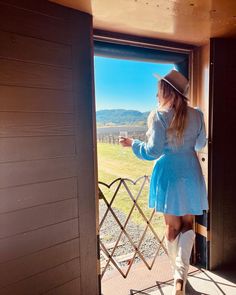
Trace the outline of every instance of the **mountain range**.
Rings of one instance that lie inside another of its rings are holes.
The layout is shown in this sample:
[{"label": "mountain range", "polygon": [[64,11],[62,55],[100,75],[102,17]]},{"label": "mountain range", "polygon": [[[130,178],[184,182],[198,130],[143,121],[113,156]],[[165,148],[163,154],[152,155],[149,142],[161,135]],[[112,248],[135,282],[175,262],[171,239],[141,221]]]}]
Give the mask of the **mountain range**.
[{"label": "mountain range", "polygon": [[131,125],[142,126],[146,125],[147,118],[149,114],[149,112],[142,112],[135,110],[115,109],[109,109],[105,110],[100,110],[96,112],[96,117],[97,125],[100,126],[110,126]]}]

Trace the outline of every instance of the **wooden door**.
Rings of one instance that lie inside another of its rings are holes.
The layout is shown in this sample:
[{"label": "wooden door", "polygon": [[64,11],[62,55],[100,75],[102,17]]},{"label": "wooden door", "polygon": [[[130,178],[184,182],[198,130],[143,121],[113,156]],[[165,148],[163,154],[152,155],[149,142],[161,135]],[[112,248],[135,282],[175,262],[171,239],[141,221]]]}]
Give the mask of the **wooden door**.
[{"label": "wooden door", "polygon": [[0,239],[0,295],[67,294],[94,295],[98,293],[95,193],[96,174],[94,162],[94,135],[93,118],[94,114],[93,83],[92,20],[90,15],[50,3],[46,0],[32,1],[3,0],[0,4]]},{"label": "wooden door", "polygon": [[209,133],[212,140],[210,147],[209,178],[209,188],[211,212],[210,213],[210,226],[211,230],[210,241],[210,268],[213,269],[231,265],[234,266],[236,261],[235,249],[236,249],[235,204],[235,175],[236,177],[235,169],[236,165],[234,137],[235,137],[236,115],[236,61],[235,57],[236,47],[236,39],[212,39],[210,45],[210,128]]}]

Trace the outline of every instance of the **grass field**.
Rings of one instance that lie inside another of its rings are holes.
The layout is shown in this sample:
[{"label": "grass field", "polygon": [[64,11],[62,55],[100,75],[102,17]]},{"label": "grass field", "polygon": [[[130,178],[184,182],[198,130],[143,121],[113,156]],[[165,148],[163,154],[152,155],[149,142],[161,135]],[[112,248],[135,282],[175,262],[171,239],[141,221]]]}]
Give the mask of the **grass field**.
[{"label": "grass field", "polygon": [[[153,165],[153,162],[140,160],[136,157],[135,157],[130,148],[124,148],[119,145],[104,143],[97,143],[98,163],[98,177],[99,181],[108,184],[118,178],[128,178],[132,180],[135,180],[141,176],[148,175],[150,177]],[[127,214],[128,214],[133,204],[125,188],[121,187],[112,206]],[[152,209],[148,209],[148,193],[149,185],[147,182],[140,196],[138,202],[147,217],[152,213]],[[162,214],[155,213],[153,220],[153,224],[157,232],[161,235],[163,234],[164,227]],[[108,200],[110,200],[116,189],[118,182],[108,189],[101,185],[99,186]],[[138,224],[145,224],[143,218],[136,208],[132,215],[132,221]],[[129,188],[133,195],[136,196],[141,186],[141,180],[135,185],[129,183]]]}]

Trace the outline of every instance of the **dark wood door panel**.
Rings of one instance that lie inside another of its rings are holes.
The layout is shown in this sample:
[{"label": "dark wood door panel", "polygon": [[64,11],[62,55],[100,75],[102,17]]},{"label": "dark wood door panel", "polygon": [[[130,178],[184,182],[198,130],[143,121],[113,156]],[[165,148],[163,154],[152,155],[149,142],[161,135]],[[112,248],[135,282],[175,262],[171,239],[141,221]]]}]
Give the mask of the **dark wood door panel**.
[{"label": "dark wood door panel", "polygon": [[0,75],[0,84],[4,85],[8,85],[24,87],[31,87],[51,89],[61,90],[65,90],[69,91],[72,90],[72,70],[64,68],[60,68],[56,67],[25,62],[9,60],[0,58],[0,66],[1,70]]},{"label": "dark wood door panel", "polygon": [[72,177],[70,178],[60,179],[58,180],[38,183],[6,188],[7,189],[0,189],[0,214],[19,210],[37,206],[45,204],[49,204],[60,201],[77,197],[77,177]]},{"label": "dark wood door panel", "polygon": [[43,160],[27,161],[22,162],[4,163],[0,164],[0,188],[7,188],[9,187],[44,182],[66,178],[72,177],[76,177],[78,168],[77,158],[73,157],[68,157],[66,158],[59,158]]},{"label": "dark wood door panel", "polygon": [[73,239],[78,238],[78,220],[76,217],[75,219],[63,222],[46,227],[31,231],[22,235],[22,234],[3,239],[1,240],[0,247],[1,254],[0,259],[0,263],[8,262],[21,257],[25,257],[33,253],[46,249],[50,247],[54,247],[57,245]]},{"label": "dark wood door panel", "polygon": [[[43,294],[48,291],[56,287],[80,276],[80,270],[78,266],[79,264],[79,258],[72,259],[72,260],[54,267],[44,272],[38,274],[27,279],[14,283],[7,287],[1,289],[1,295],[11,295],[15,294],[20,295],[34,295]],[[17,289],[17,294],[16,292]]]},{"label": "dark wood door panel", "polygon": [[41,205],[13,212],[0,215],[0,239],[11,236],[24,233],[54,224],[60,223],[64,221],[73,219],[78,217],[77,198],[60,201],[49,204]]},{"label": "dark wood door panel", "polygon": [[0,288],[5,287],[29,277],[48,270],[56,265],[60,265],[75,258],[79,258],[79,239],[77,238],[57,245],[53,247],[50,247],[27,256],[19,258],[9,262],[0,264],[0,271],[1,279]]},{"label": "dark wood door panel", "polygon": [[94,116],[92,16],[57,5],[45,0],[32,1],[2,0],[0,4],[0,164],[0,230],[1,234],[0,245],[0,294],[23,295],[46,294],[98,294],[96,215],[95,209],[96,195],[96,184],[94,158]]},{"label": "dark wood door panel", "polygon": [[5,111],[24,112],[39,112],[62,113],[74,113],[73,91],[64,91],[52,89],[43,89],[26,87],[4,86],[0,85],[1,101],[1,111]]},{"label": "dark wood door panel", "polygon": [[235,90],[236,80],[236,61],[235,57],[236,47],[236,39],[219,39],[211,39],[211,75],[210,92],[211,106],[210,110],[211,120],[211,133],[212,143],[210,151],[210,177],[209,181],[210,185],[211,215],[211,233],[210,256],[210,267],[213,269],[234,264],[236,260],[235,250],[236,246],[236,232],[235,221],[235,170],[236,160],[234,156],[235,152],[234,140],[236,121],[235,111],[236,109]]},{"label": "dark wood door panel", "polygon": [[60,66],[70,68],[72,62],[71,49],[71,45],[66,45],[54,42],[51,42],[30,37],[23,36],[18,34],[0,31],[0,45],[1,43],[0,52],[0,57],[5,58],[36,63],[56,66]]},{"label": "dark wood door panel", "polygon": [[17,138],[13,137],[5,138],[1,138],[0,143],[0,163],[9,162],[19,161],[47,159],[61,157],[75,156],[75,143],[74,136],[41,136],[35,137],[27,137]]},{"label": "dark wood door panel", "polygon": [[77,292],[80,288],[80,279],[75,279],[73,280],[68,282],[63,285],[45,293],[45,295],[72,295],[77,294]]},{"label": "dark wood door panel", "polygon": [[36,113],[30,112],[26,113],[22,112],[0,112],[0,122],[1,126],[0,133],[0,137],[18,137],[49,136],[56,136],[60,135],[70,136],[75,135],[74,120],[74,114],[67,114],[40,112]]},{"label": "dark wood door panel", "polygon": [[[8,1],[4,1],[5,3],[1,2],[0,7],[1,15],[0,30],[10,32],[16,33],[30,37],[34,37],[39,39],[57,42],[64,44],[71,44],[71,32],[69,29],[69,21],[66,17],[64,18],[54,16],[48,15],[37,10],[26,9],[26,7],[30,7],[30,1],[26,1],[26,4],[21,5],[20,1],[15,5],[9,5]],[[42,1],[40,0],[41,4],[47,11],[47,1]],[[67,13],[67,9],[65,9],[64,16],[66,15],[71,16]]]}]

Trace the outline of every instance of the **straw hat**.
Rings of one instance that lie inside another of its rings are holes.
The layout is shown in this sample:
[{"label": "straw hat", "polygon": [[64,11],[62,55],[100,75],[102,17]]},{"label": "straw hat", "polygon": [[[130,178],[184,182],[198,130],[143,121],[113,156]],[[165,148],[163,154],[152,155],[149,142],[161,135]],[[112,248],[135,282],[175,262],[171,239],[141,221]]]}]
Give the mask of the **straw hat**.
[{"label": "straw hat", "polygon": [[188,91],[189,85],[189,81],[179,72],[175,70],[171,70],[169,73],[164,76],[164,77],[156,73],[154,75],[157,79],[166,81],[167,83],[173,87],[176,91],[182,95],[187,98],[186,96]]}]

